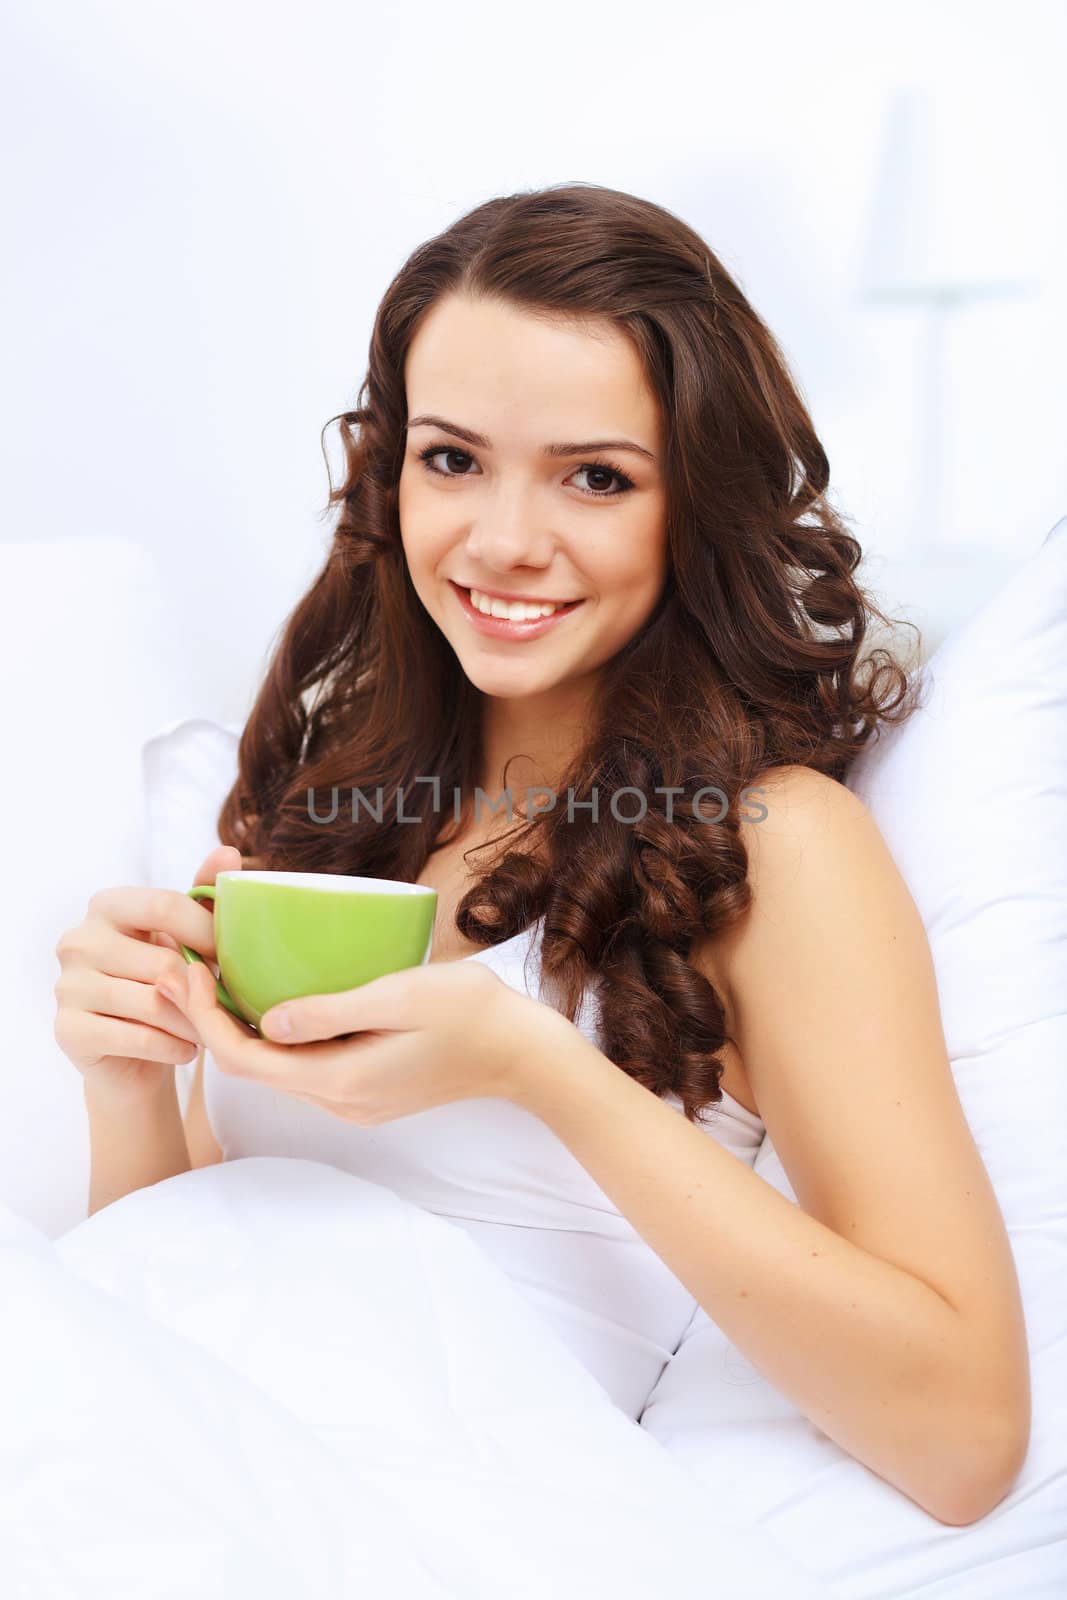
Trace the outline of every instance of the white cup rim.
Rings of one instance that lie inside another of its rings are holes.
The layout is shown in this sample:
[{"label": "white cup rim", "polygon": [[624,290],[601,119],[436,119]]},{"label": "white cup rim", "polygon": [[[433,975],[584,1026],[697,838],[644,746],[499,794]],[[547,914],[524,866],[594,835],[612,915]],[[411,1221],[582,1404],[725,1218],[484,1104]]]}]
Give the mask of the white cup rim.
[{"label": "white cup rim", "polygon": [[432,886],[353,875],[261,870],[228,869],[216,874],[216,883],[224,879],[252,882],[263,882],[330,893],[357,892],[416,895],[437,894]]}]

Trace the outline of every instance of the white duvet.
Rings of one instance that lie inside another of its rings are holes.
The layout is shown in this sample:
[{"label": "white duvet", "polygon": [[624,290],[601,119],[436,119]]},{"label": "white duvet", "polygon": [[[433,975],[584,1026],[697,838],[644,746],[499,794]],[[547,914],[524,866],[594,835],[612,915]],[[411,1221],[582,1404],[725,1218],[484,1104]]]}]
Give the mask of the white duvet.
[{"label": "white duvet", "polygon": [[801,1600],[825,1592],[758,1529],[722,1523],[689,1471],[621,1410],[462,1229],[363,1179],[311,1161],[260,1157],[197,1170],[125,1197],[54,1241],[0,1206],[0,1411],[0,1593],[8,1600],[106,1596],[108,1600],[228,1597],[399,1600],[583,1600],[602,1594],[616,1600]]}]

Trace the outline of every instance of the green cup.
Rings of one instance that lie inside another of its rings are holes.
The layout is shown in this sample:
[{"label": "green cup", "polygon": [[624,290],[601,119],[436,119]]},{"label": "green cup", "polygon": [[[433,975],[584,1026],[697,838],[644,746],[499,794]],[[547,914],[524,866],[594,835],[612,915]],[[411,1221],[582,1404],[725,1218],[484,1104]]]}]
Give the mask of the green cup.
[{"label": "green cup", "polygon": [[[438,892],[427,886],[398,881],[324,873],[231,870],[218,873],[215,885],[198,885],[187,892],[194,900],[214,900],[214,933],[219,972],[216,987],[219,1002],[240,1019],[257,1028],[266,1011],[290,998],[352,989],[388,973],[424,964],[429,960]],[[181,952],[187,963],[204,960],[197,952],[181,944]]]}]

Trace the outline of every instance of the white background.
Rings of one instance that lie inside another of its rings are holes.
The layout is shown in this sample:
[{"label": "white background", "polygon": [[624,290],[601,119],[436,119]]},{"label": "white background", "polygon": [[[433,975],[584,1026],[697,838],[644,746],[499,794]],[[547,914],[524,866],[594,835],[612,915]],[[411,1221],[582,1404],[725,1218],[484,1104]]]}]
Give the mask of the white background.
[{"label": "white background", "polygon": [[[4,384],[0,540],[112,535],[137,540],[156,565],[164,607],[155,635],[160,687],[149,716],[244,717],[285,616],[317,570],[328,542],[326,457],[340,461],[329,417],[355,402],[376,307],[391,277],[416,245],[489,195],[574,180],[620,187],[667,206],[697,229],[734,274],[786,350],[831,460],[833,501],[855,521],[869,583],[893,611],[924,626],[929,649],[1012,570],[1067,508],[1065,136],[1062,100],[1067,8],[1060,0],[997,4],[720,3],[364,6],[315,0],[286,8],[241,0],[57,0],[8,7],[2,26]],[[923,406],[926,300],[907,297],[915,289],[969,294],[941,324],[945,359],[940,423]],[[27,596],[49,650],[65,643],[49,633],[48,591]]]}]

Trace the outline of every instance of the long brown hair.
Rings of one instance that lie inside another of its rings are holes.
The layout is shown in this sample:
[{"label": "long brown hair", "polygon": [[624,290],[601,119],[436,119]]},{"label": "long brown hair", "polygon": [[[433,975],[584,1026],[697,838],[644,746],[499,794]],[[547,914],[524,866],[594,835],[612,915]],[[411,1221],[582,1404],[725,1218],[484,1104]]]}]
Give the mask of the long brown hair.
[{"label": "long brown hair", "polygon": [[[740,807],[770,768],[800,763],[842,781],[853,758],[882,722],[900,722],[914,709],[919,677],[866,637],[872,619],[893,626],[855,581],[862,550],[827,497],[829,462],[780,348],[739,287],[696,231],[656,204],[599,185],[571,184],[488,200],[416,249],[391,282],[376,315],[358,406],[338,417],[347,470],[326,504],[339,510],[323,569],[287,619],[239,743],[239,775],[219,814],[219,840],[239,847],[249,866],[415,880],[431,852],[456,835],[447,798],[479,782],[480,696],[412,588],[399,534],[398,484],[406,437],[405,355],[425,315],[445,294],[488,297],[524,312],[561,319],[606,319],[633,340],[665,417],[669,576],[652,617],[602,670],[588,738],[569,766],[555,808],[525,821],[461,899],[456,922],[463,937],[486,946],[514,937],[543,915],[542,971],[572,1022],[587,984],[597,989],[605,1054],[655,1094],[676,1093],[690,1121],[719,1102],[726,1015],[716,989],[686,958],[697,938],[724,932],[751,903]],[[320,812],[334,788],[347,799],[357,787],[367,800],[325,827]],[[604,798],[622,787],[639,791],[620,799],[617,817]],[[722,805],[694,796],[711,786],[723,793]]]}]

